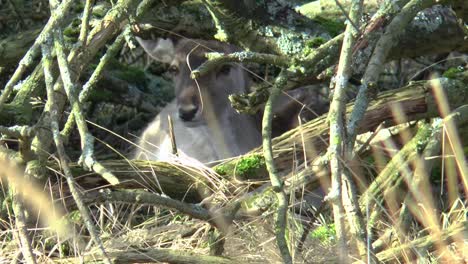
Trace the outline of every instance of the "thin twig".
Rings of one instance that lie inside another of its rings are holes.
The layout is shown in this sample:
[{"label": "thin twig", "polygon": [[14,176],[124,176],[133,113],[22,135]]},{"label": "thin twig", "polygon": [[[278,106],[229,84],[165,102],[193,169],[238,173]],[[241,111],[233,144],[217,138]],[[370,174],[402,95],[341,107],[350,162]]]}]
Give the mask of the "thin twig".
[{"label": "thin twig", "polygon": [[[77,205],[86,226],[92,238],[105,258],[104,259],[105,262],[110,264],[111,262],[106,253],[97,231],[91,219],[88,209],[84,204],[80,193],[76,186],[75,182],[68,163],[67,158],[63,144],[63,141],[59,129],[58,113],[56,107],[54,95],[53,84],[54,82],[51,67],[52,69],[52,57],[51,53],[52,39],[49,39],[48,43],[42,45],[42,50],[44,61],[44,74],[48,99],[47,102],[50,106],[51,111],[49,113],[51,121],[51,126],[53,138],[56,145],[60,162],[71,193]],[[64,54],[58,54],[63,52],[63,50],[57,52],[58,58],[64,57]],[[55,45],[56,49],[60,44],[56,40]],[[63,67],[63,61],[58,64]],[[61,72],[68,70],[64,68]]]},{"label": "thin twig", "polygon": [[178,152],[175,135],[174,130],[173,123],[172,119],[170,115],[168,115],[169,132],[170,140],[171,140],[172,152],[173,155],[178,156]]},{"label": "thin twig", "polygon": [[[83,85],[82,89],[79,95],[79,101],[80,103],[84,102],[88,99],[90,95],[92,90],[96,85],[101,78],[103,71],[108,64],[111,58],[115,56],[121,48],[125,41],[125,35],[129,28],[127,28],[118,36],[114,42],[109,48],[106,53],[101,59],[98,65],[87,82],[87,83]],[[65,138],[68,138],[72,130],[75,123],[75,113],[72,111],[69,116],[65,125],[61,133]]]},{"label": "thin twig", "polygon": [[230,218],[230,213],[228,209],[222,209],[214,211],[207,210],[199,205],[183,202],[156,194],[144,191],[114,190],[116,191],[103,191],[94,195],[89,194],[84,196],[84,202],[87,204],[114,202],[132,204],[156,206],[172,210],[176,210],[193,218],[209,222],[212,226],[217,227],[218,225],[215,219],[224,218]]},{"label": "thin twig", "polygon": [[86,0],[86,1],[82,18],[81,28],[79,38],[79,42],[81,42],[83,48],[86,48],[87,44],[87,40],[89,21],[92,8],[92,3],[91,5],[92,0]]},{"label": "thin twig", "polygon": [[83,164],[87,168],[96,172],[113,185],[117,185],[120,181],[108,170],[94,158],[94,137],[89,133],[85,119],[79,102],[77,93],[72,81],[67,57],[63,48],[64,44],[63,38],[61,30],[57,29],[54,35],[55,37],[55,50],[56,50],[60,73],[68,99],[70,102],[76,121],[81,140],[82,154],[79,163]]},{"label": "thin twig", "polygon": [[335,0],[335,2],[341,11],[344,16],[346,17],[346,21],[351,24],[356,32],[360,32],[359,27],[359,23],[358,23],[360,18],[357,18],[354,22],[351,18],[346,11],[343,6],[339,1],[340,0]]},{"label": "thin twig", "polygon": [[367,148],[370,144],[371,142],[379,133],[386,125],[387,122],[385,121],[378,125],[378,126],[374,131],[371,136],[368,137],[370,138],[367,138],[366,142],[363,143],[356,152],[357,155],[361,155]]},{"label": "thin twig", "polygon": [[9,189],[11,193],[12,199],[12,205],[13,211],[15,215],[15,222],[17,229],[19,239],[18,244],[19,242],[19,247],[25,259],[28,264],[35,264],[36,262],[33,252],[30,239],[27,232],[26,219],[24,211],[23,203],[19,194],[15,187],[10,185]]},{"label": "thin twig", "polygon": [[63,21],[70,8],[75,1],[69,0],[64,0],[56,10],[54,16],[51,16],[49,20],[40,34],[36,39],[34,43],[28,51],[23,57],[19,63],[19,65],[6,85],[0,97],[0,112],[2,109],[4,104],[8,99],[15,85],[20,79],[23,74],[26,70],[34,61],[35,57],[39,55],[39,47],[43,42],[45,38],[50,32],[54,28]]},{"label": "thin twig", "polygon": [[[333,96],[328,117],[330,124],[330,133],[328,153],[330,160],[330,167],[332,188],[326,198],[332,203],[335,227],[338,243],[338,249],[340,262],[347,262],[348,252],[346,234],[344,223],[345,211],[344,203],[348,207],[352,206],[352,198],[348,195],[353,192],[349,192],[342,186],[352,186],[344,174],[344,166],[342,162],[347,160],[344,159],[346,137],[345,130],[345,112],[346,94],[345,90],[352,72],[351,63],[352,65],[352,48],[356,40],[358,28],[350,21],[353,19],[358,21],[362,8],[362,0],[354,0],[351,5],[349,20],[345,32],[337,71]],[[352,210],[347,210],[348,213]]]},{"label": "thin twig", "polygon": [[281,67],[287,67],[292,64],[292,59],[281,56],[269,54],[259,53],[248,51],[244,51],[242,52],[237,52],[226,54],[215,52],[207,53],[206,56],[208,60],[202,64],[196,69],[192,71],[191,76],[192,79],[196,79],[202,76],[211,71],[217,67],[223,64],[235,62],[240,63],[251,62],[265,64],[270,64],[275,65]]}]

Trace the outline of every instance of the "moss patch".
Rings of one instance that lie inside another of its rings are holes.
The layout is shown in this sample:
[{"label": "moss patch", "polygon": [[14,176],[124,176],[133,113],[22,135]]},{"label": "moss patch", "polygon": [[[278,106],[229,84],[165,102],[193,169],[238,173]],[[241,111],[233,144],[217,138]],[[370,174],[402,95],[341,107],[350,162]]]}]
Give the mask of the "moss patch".
[{"label": "moss patch", "polygon": [[80,30],[79,28],[72,27],[68,27],[63,31],[63,35],[67,37],[72,38],[79,36]]},{"label": "moss patch", "polygon": [[97,18],[103,18],[106,14],[109,9],[110,9],[110,5],[107,3],[101,3],[103,4],[99,4],[93,7],[92,11],[92,15],[96,17]]},{"label": "moss patch", "polygon": [[328,245],[332,243],[335,239],[335,235],[336,233],[334,224],[327,224],[329,225],[324,225],[320,226],[311,232],[310,236],[315,239],[317,239],[321,242]]},{"label": "moss patch", "polygon": [[305,42],[305,47],[303,51],[303,56],[305,57],[309,55],[313,52],[313,50],[317,48],[321,45],[325,43],[327,41],[323,38],[321,37],[318,37],[314,38]]},{"label": "moss patch", "polygon": [[91,89],[90,96],[89,95],[90,101],[97,102],[108,101],[109,98],[112,98],[113,94],[111,91],[104,89]]},{"label": "moss patch", "polygon": [[344,31],[345,27],[345,25],[343,22],[339,21],[335,21],[319,16],[317,16],[314,20],[325,28],[333,37],[338,35],[339,34]]},{"label": "moss patch", "polygon": [[460,72],[461,74],[464,70],[464,68],[462,67],[451,67],[443,73],[443,77],[451,79],[455,79]]},{"label": "moss patch", "polygon": [[242,175],[248,175],[255,174],[257,170],[262,169],[260,168],[265,167],[265,161],[263,156],[259,155],[251,155],[241,158],[239,161],[236,168],[236,172],[237,172]]},{"label": "moss patch", "polygon": [[323,38],[321,37],[317,37],[315,38],[314,38],[310,40],[306,41],[306,47],[312,48],[316,48],[325,43],[327,41]]},{"label": "moss patch", "polygon": [[78,210],[75,210],[73,211],[67,215],[67,219],[63,219],[66,221],[68,220],[73,223],[81,223],[83,220],[81,214]]},{"label": "moss patch", "polygon": [[229,168],[228,164],[222,164],[220,165],[219,165],[214,168],[215,172],[222,176],[224,176],[228,174]]},{"label": "moss patch", "polygon": [[265,161],[263,156],[259,154],[252,154],[240,158],[240,159],[216,166],[214,169],[219,175],[226,176],[232,176],[238,179],[243,180],[253,180],[264,179],[266,174],[266,170]]},{"label": "moss patch", "polygon": [[147,83],[145,73],[144,71],[136,67],[129,66],[123,67],[121,64],[120,70],[122,71],[117,71],[114,73],[118,76],[117,77],[130,83],[134,83],[139,86],[145,86]]}]

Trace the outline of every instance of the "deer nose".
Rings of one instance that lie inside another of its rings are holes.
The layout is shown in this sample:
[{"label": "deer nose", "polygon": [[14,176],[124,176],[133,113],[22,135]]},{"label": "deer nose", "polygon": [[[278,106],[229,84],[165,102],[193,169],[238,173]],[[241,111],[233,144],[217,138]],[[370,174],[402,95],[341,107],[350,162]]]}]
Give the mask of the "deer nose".
[{"label": "deer nose", "polygon": [[180,108],[179,109],[179,117],[184,121],[189,121],[193,120],[198,110],[198,107],[194,106],[194,107],[188,109]]}]

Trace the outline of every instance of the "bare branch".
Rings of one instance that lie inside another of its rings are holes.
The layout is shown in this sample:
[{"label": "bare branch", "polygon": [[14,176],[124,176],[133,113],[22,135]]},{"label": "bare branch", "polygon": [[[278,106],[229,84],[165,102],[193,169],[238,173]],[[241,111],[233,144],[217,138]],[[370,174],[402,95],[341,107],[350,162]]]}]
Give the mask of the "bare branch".
[{"label": "bare branch", "polygon": [[283,259],[284,263],[292,263],[292,259],[286,239],[286,222],[288,203],[283,187],[283,184],[278,175],[274,163],[271,139],[272,120],[273,114],[272,108],[276,100],[280,94],[287,80],[287,73],[284,69],[277,78],[273,87],[269,98],[265,106],[265,108],[262,123],[262,143],[266,166],[270,177],[270,180],[277,198],[278,206],[276,213],[275,226],[276,240]]},{"label": "bare branch", "polygon": [[[82,197],[77,188],[67,160],[62,138],[59,132],[58,114],[55,102],[53,87],[53,80],[51,68],[52,61],[51,48],[53,39],[49,39],[48,43],[42,45],[42,51],[44,59],[44,73],[47,91],[48,99],[47,103],[50,105],[50,112],[47,113],[50,115],[51,122],[52,134],[56,145],[59,158],[70,190],[83,218],[86,226],[92,238],[97,245],[104,256],[105,256],[104,261],[110,264],[111,262],[107,256],[103,245],[89,214],[88,210],[82,201]],[[56,40],[55,46],[59,60],[59,64],[62,64],[64,59],[66,61],[62,48],[57,46],[62,45]],[[59,65],[63,67],[62,72],[67,70],[64,65]],[[62,74],[62,78],[67,78],[66,74]],[[48,37],[52,38],[52,34]],[[58,35],[59,33],[54,34]]]}]

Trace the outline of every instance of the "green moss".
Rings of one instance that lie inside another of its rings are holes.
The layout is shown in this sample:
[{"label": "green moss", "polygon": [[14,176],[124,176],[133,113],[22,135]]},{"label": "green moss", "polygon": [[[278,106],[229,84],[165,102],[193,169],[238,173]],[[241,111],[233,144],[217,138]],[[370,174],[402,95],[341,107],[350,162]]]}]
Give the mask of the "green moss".
[{"label": "green moss", "polygon": [[451,79],[455,79],[460,72],[461,74],[464,70],[464,68],[462,67],[452,67],[448,69],[443,73],[443,77]]},{"label": "green moss", "polygon": [[341,140],[340,135],[335,135],[332,139],[332,141],[334,145],[338,145],[341,144]]},{"label": "green moss", "polygon": [[51,238],[48,238],[44,239],[44,244],[43,244],[46,249],[52,249],[57,243],[57,241],[55,239]]},{"label": "green moss", "polygon": [[218,27],[218,30],[214,37],[218,40],[222,42],[227,42],[229,38],[228,39],[228,35],[222,27]]},{"label": "green moss", "polygon": [[224,164],[220,164],[222,165],[217,166],[214,168],[215,172],[222,176],[227,175],[228,170],[228,166]]},{"label": "green moss", "polygon": [[305,41],[305,46],[303,51],[303,55],[304,57],[308,56],[317,48],[324,43],[327,42],[324,38],[318,37]]},{"label": "green moss", "polygon": [[127,66],[124,70],[117,72],[116,73],[118,78],[125,80],[131,83],[135,83],[138,85],[142,85],[143,87],[146,83],[146,77],[144,71],[136,67]]},{"label": "green moss", "polygon": [[336,233],[334,224],[327,224],[329,225],[324,225],[320,226],[311,232],[310,236],[313,238],[317,239],[321,242],[328,245],[332,243],[335,239]]},{"label": "green moss", "polygon": [[[44,241],[44,245],[43,243],[45,249],[50,250],[54,249],[55,247],[58,243],[57,238],[54,236],[56,235],[53,235],[42,240]],[[66,256],[70,254],[72,251],[72,249],[69,244],[68,241],[61,241],[60,245],[58,249],[60,252],[62,254]]]},{"label": "green moss", "polygon": [[266,170],[265,161],[263,156],[259,154],[250,154],[252,155],[244,156],[237,160],[216,166],[214,169],[219,175],[226,176],[233,176],[240,180],[255,180],[264,179],[266,174]]},{"label": "green moss", "polygon": [[73,9],[76,13],[80,13],[83,12],[84,8],[84,1],[77,1],[76,4],[73,5]]},{"label": "green moss", "polygon": [[107,4],[100,4],[102,5],[97,5],[93,7],[92,11],[92,15],[96,17],[97,18],[103,18],[106,14],[109,9],[109,5],[108,7]]},{"label": "green moss", "polygon": [[60,243],[60,247],[59,249],[62,255],[67,256],[70,254],[71,250],[70,243],[69,245],[68,241],[67,241]]},{"label": "green moss", "polygon": [[418,133],[421,133],[420,139],[415,142],[415,147],[414,145],[415,150],[419,153],[422,153],[426,147],[430,139],[431,139],[433,130],[432,130],[430,125],[426,123],[421,123],[419,128],[417,129],[419,130]]},{"label": "green moss", "polygon": [[305,57],[311,54],[314,50],[315,49],[326,42],[327,41],[323,38],[321,37],[317,37],[310,40],[307,40],[305,43],[305,47],[303,51],[303,56]]},{"label": "green moss", "polygon": [[77,19],[79,18],[75,19],[74,19],[71,24],[71,26],[75,28],[75,27],[79,27],[80,26],[82,22],[81,23],[81,19]]},{"label": "green moss", "polygon": [[108,101],[108,100],[114,96],[112,92],[108,90],[104,89],[91,89],[89,100],[95,102],[99,102]]},{"label": "green moss", "polygon": [[314,20],[325,28],[333,37],[341,33],[345,29],[345,25],[344,23],[340,21],[336,21],[330,20],[326,18],[319,16],[317,16]]},{"label": "green moss", "polygon": [[63,32],[64,36],[71,38],[79,36],[80,30],[79,28],[71,27],[67,27]]},{"label": "green moss", "polygon": [[[69,217],[67,217],[70,221],[71,222],[76,223],[80,223],[82,222],[82,218],[81,214],[78,210],[74,210],[76,211],[73,211],[67,215]],[[66,221],[65,218],[64,220]]]},{"label": "green moss", "polygon": [[255,155],[246,156],[240,159],[238,163],[236,168],[236,172],[243,175],[253,174],[259,169],[265,166],[265,161],[263,156],[257,154],[253,154]]},{"label": "green moss", "polygon": [[306,47],[312,48],[316,48],[325,43],[327,41],[323,38],[321,37],[317,37],[315,38],[314,38],[310,40],[306,41]]}]

